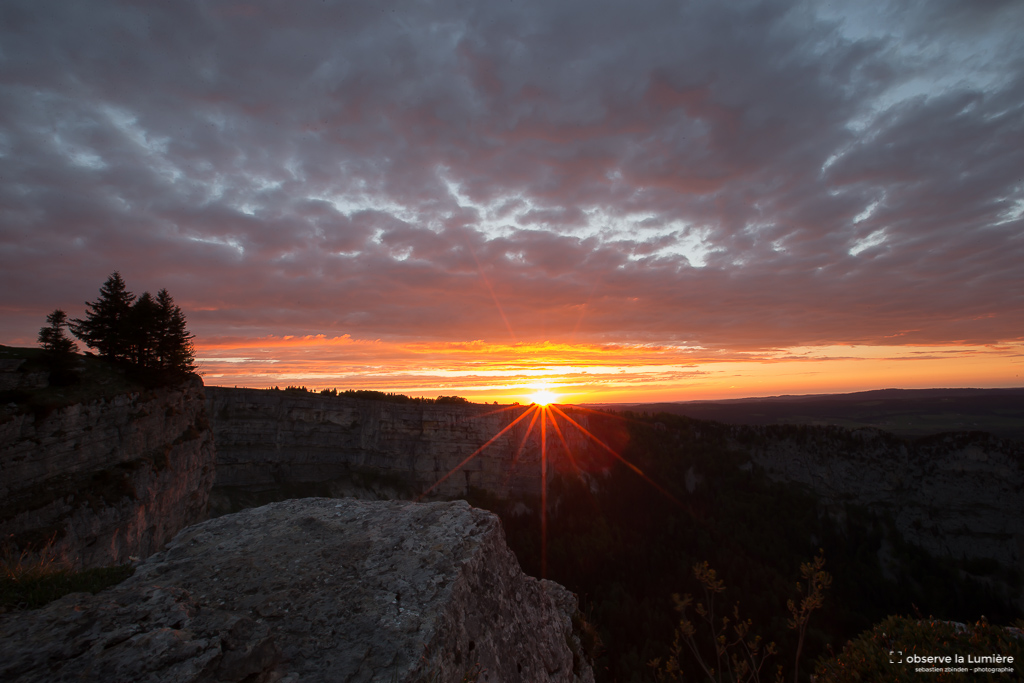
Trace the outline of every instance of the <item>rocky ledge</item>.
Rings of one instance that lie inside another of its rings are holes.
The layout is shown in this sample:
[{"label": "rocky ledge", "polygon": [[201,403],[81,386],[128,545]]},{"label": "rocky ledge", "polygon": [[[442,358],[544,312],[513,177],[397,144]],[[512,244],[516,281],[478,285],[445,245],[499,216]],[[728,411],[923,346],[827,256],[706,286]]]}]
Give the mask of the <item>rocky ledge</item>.
[{"label": "rocky ledge", "polygon": [[26,681],[245,681],[249,682],[378,681],[594,681],[573,626],[576,598],[558,584],[525,576],[507,546],[498,517],[460,501],[446,503],[305,499],[280,502],[207,521],[185,529],[161,552],[144,561],[130,579],[97,595],[72,594],[40,610],[0,615],[0,679]]}]

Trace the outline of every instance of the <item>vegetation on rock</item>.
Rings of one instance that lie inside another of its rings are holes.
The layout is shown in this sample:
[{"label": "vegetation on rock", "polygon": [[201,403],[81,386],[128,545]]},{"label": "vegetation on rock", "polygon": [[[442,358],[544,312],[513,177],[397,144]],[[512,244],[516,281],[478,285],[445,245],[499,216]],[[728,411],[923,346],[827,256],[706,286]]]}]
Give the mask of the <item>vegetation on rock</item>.
[{"label": "vegetation on rock", "polygon": [[[340,391],[335,388],[319,390],[318,395],[322,397],[343,397],[374,401],[405,404],[406,403],[441,404],[458,405],[471,403],[467,399],[457,396],[439,396],[435,399],[423,397],[412,397],[402,394],[369,390],[348,390]],[[282,390],[277,387],[272,388],[276,391],[313,395],[315,393],[304,386],[288,386]]]},{"label": "vegetation on rock", "polygon": [[64,386],[76,383],[79,379],[72,371],[76,361],[77,345],[65,335],[65,330],[69,323],[65,312],[60,309],[56,309],[46,317],[47,325],[40,329],[38,341],[44,352],[44,360],[50,370],[49,384],[57,386]]},{"label": "vegetation on rock", "polygon": [[[733,607],[732,614],[716,619],[715,596],[725,591],[725,585],[706,561],[694,565],[693,574],[703,588],[704,601],[696,603],[694,610],[701,623],[691,620],[689,610],[695,605],[691,594],[672,596],[681,616],[669,655],[663,666],[660,657],[649,663],[656,672],[659,680],[684,680],[683,659],[689,659],[710,680],[719,683],[759,683],[770,670],[768,660],[778,653],[775,642],[764,644],[760,636],[753,632],[753,620],[741,618],[738,601]],[[799,680],[799,662],[808,623],[812,612],[823,607],[825,592],[831,584],[831,575],[824,570],[825,561],[822,549],[813,561],[801,564],[801,575],[804,581],[796,584],[797,598],[786,601],[789,614],[788,627],[799,632],[793,669],[795,683]],[[782,681],[783,665],[777,664],[775,670],[775,680]]]},{"label": "vegetation on rock", "polygon": [[120,582],[132,575],[134,568],[132,564],[74,571],[67,559],[54,552],[52,540],[37,551],[25,550],[19,552],[9,545],[5,545],[0,554],[0,613],[22,609],[36,609],[75,591],[96,593]]},{"label": "vegetation on rock", "polygon": [[39,344],[48,355],[59,357],[69,356],[77,351],[77,345],[65,335],[65,329],[69,323],[66,314],[62,309],[55,309],[46,319],[48,325],[40,329],[38,340]]},{"label": "vegetation on rock", "polygon": [[166,289],[161,289],[155,298],[147,292],[138,297],[128,291],[125,282],[118,272],[114,272],[101,287],[99,298],[93,302],[85,302],[88,308],[85,318],[72,320],[70,326],[72,333],[108,360],[126,363],[146,371],[167,376],[181,376],[195,371],[193,336],[188,330],[185,317],[180,307],[176,305]]},{"label": "vegetation on rock", "polygon": [[[930,618],[926,619],[901,616],[889,616],[847,643],[838,654],[820,658],[815,668],[819,680],[840,683],[924,680],[945,683],[955,681],[987,681],[1008,680],[1007,671],[975,671],[975,669],[1010,669],[1015,680],[1021,680],[1024,673],[1024,622],[1018,620],[1017,627],[1006,628],[990,624],[984,617],[972,624],[967,624]],[[938,669],[926,672],[917,672],[917,668]]]}]

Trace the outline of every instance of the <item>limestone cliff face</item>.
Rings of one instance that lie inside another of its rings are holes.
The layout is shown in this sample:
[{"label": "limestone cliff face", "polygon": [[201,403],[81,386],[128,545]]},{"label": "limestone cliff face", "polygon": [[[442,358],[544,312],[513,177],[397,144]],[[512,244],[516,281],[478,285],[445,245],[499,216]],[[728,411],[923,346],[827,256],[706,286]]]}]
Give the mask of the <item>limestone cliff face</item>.
[{"label": "limestone cliff face", "polygon": [[[471,486],[504,497],[536,495],[540,489],[540,451],[536,428],[528,439],[529,418],[502,432],[527,408],[474,405],[400,404],[284,392],[208,387],[207,402],[217,444],[217,477],[214,496],[224,491],[271,492],[278,497],[313,495],[383,498],[414,497],[443,479],[432,493],[447,497],[463,496]],[[837,428],[781,428],[731,427],[734,444],[776,480],[808,485],[834,513],[850,502],[892,517],[903,537],[933,553],[958,558],[993,558],[1008,567],[1024,568],[1024,446],[980,434],[944,436],[910,442],[873,430],[848,431]],[[594,449],[576,428],[562,432],[577,460],[593,459]],[[589,430],[600,432],[611,420],[573,411],[572,416]],[[235,503],[235,508],[262,502],[256,496]],[[471,453],[499,434],[478,456],[466,462]],[[562,442],[549,435],[549,444]],[[556,455],[549,462],[565,462]]]},{"label": "limestone cliff face", "polygon": [[130,556],[146,556],[158,550],[182,528],[205,518],[214,475],[215,458],[213,441],[206,414],[202,382],[197,377],[177,386],[122,395],[59,408],[45,415],[30,412],[11,415],[0,425],[0,534],[23,547],[28,544],[36,546],[55,536],[57,552],[62,552],[78,568],[126,563]]},{"label": "limestone cliff face", "polygon": [[[416,496],[457,470],[432,491],[433,495],[451,497],[464,495],[471,486],[505,497],[540,493],[540,446],[535,434],[526,439],[531,419],[524,419],[502,433],[527,407],[392,403],[261,390],[207,387],[207,403],[217,446],[217,490],[240,489],[252,492],[293,489],[293,494],[360,495],[387,498]],[[570,446],[583,452],[584,446],[579,430],[565,430],[565,437]],[[490,441],[489,445],[477,456],[459,467],[470,455]],[[302,483],[317,485],[317,490],[301,489]],[[584,425],[587,417],[574,415]]]},{"label": "limestone cliff face", "polygon": [[240,681],[260,682],[385,681],[593,682],[594,677],[571,625],[576,599],[561,586],[525,576],[505,543],[500,521],[492,514],[458,502],[419,503],[344,499],[306,499],[281,502],[206,521],[181,532],[165,551],[146,560],[129,580],[98,595],[74,594],[34,612],[0,616],[0,680],[159,681],[163,682]]},{"label": "limestone cliff face", "polygon": [[749,450],[753,460],[774,479],[804,484],[821,497],[824,504],[835,509],[849,502],[892,517],[902,536],[934,554],[956,558],[992,558],[1009,567],[1024,571],[1024,445],[979,433],[942,435],[908,443],[884,433],[865,429],[850,433],[835,429],[807,431],[807,438],[767,440]]}]

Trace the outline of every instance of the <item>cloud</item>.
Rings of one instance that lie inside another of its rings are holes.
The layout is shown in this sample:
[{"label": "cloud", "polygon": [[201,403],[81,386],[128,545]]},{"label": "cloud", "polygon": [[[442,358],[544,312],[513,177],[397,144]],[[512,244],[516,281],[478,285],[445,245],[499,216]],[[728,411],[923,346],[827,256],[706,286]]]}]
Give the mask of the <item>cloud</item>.
[{"label": "cloud", "polygon": [[526,401],[539,386],[551,389],[565,402],[634,400],[639,391],[649,400],[674,400],[696,394],[706,398],[766,394],[861,390],[899,384],[915,387],[934,386],[936,380],[988,382],[1001,378],[1004,366],[1022,362],[1024,347],[1020,344],[991,348],[895,346],[836,346],[732,352],[696,347],[642,344],[542,343],[494,343],[481,340],[454,342],[399,342],[318,335],[312,336],[218,338],[207,340],[199,352],[199,365],[210,383],[225,385],[365,389],[431,396],[446,392],[487,400]]},{"label": "cloud", "polygon": [[322,334],[388,340],[692,344],[731,351],[820,344],[981,344],[1024,339],[1024,144],[1024,51],[1013,29],[1024,21],[1020,2],[838,3],[827,8],[800,2],[594,3],[328,2],[285,7],[272,3],[73,4],[5,3],[0,14],[0,311],[0,332],[8,343],[31,344],[46,312],[60,306],[75,315],[113,269],[120,270],[134,291],[170,289],[200,337]]}]

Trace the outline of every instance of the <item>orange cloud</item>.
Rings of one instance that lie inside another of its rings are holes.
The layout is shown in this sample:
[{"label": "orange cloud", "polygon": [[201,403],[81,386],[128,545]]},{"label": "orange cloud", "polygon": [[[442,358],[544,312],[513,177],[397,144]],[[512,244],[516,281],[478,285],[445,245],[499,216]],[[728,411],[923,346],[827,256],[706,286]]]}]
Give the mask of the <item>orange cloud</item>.
[{"label": "orange cloud", "polygon": [[480,401],[527,402],[539,388],[555,392],[561,402],[644,401],[685,400],[776,394],[830,393],[890,387],[976,386],[980,387],[1021,386],[1019,375],[1024,363],[1024,345],[899,347],[833,345],[740,352],[667,345],[566,343],[554,341],[531,343],[496,343],[483,340],[416,342],[354,339],[350,336],[311,335],[307,336],[269,336],[256,339],[220,338],[200,344],[197,353],[207,384],[259,387],[299,385],[311,388],[367,389],[427,396],[457,394]]}]

